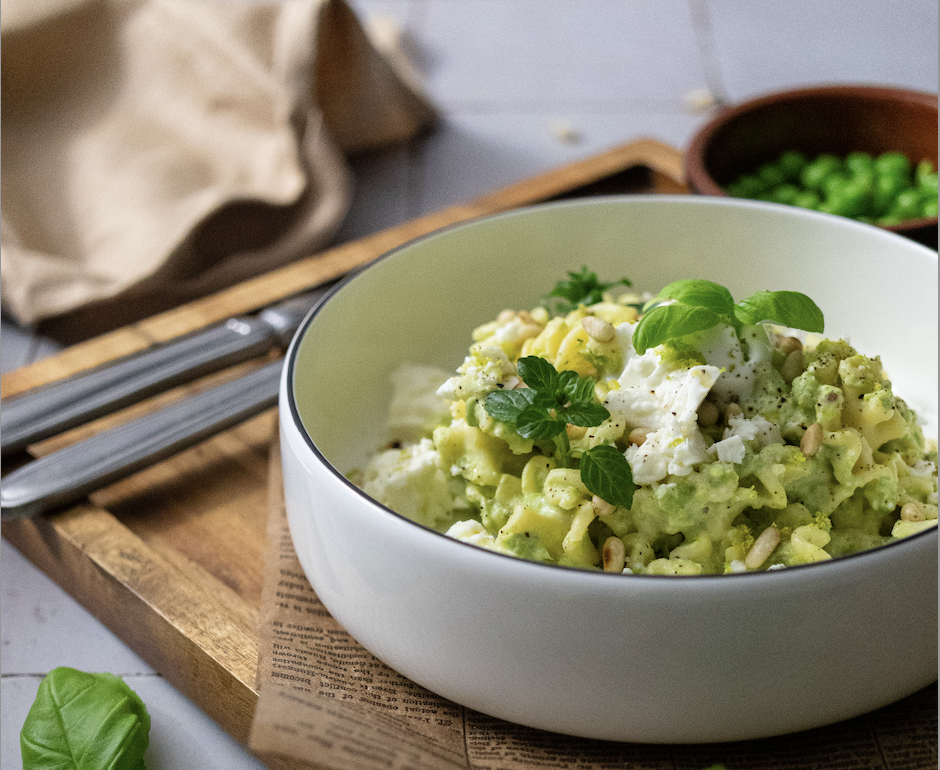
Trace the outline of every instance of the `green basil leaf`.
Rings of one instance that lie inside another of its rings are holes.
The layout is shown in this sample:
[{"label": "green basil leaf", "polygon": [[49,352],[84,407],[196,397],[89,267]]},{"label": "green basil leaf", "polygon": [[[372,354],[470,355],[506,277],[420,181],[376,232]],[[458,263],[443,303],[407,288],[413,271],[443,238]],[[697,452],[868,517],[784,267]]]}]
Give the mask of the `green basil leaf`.
[{"label": "green basil leaf", "polygon": [[516,421],[516,429],[520,436],[536,440],[544,440],[553,438],[565,431],[565,422],[551,417],[546,410],[537,406],[530,406],[523,410],[519,415]]},{"label": "green basil leaf", "polygon": [[145,770],[144,755],[149,743],[150,716],[143,702],[125,682],[115,675],[106,673],[91,674],[65,667],[53,669],[44,679],[21,730],[20,739],[24,770],[43,770],[47,768],[59,770],[98,770]]},{"label": "green basil leaf", "polygon": [[546,360],[537,356],[528,356],[519,359],[517,363],[517,370],[519,375],[530,388],[552,394],[558,392],[558,373],[552,364]]},{"label": "green basil leaf", "polygon": [[673,282],[669,284],[660,291],[659,297],[674,300],[690,306],[705,308],[717,313],[730,315],[734,309],[734,301],[733,297],[728,289],[716,283],[702,279],[687,279]]},{"label": "green basil leaf", "polygon": [[822,312],[812,299],[802,293],[789,291],[760,291],[737,304],[734,311],[736,318],[743,324],[754,325],[767,322],[821,334],[824,330],[824,317]]},{"label": "green basil leaf", "polygon": [[612,445],[599,445],[587,451],[581,456],[580,471],[582,481],[590,492],[611,504],[628,508],[632,506],[635,487],[630,466],[623,453]]},{"label": "green basil leaf", "polygon": [[531,404],[535,396],[535,392],[525,388],[514,390],[501,390],[488,393],[484,401],[484,407],[489,415],[494,419],[510,423],[515,422],[522,410]]},{"label": "green basil leaf", "polygon": [[591,427],[599,425],[610,416],[609,412],[602,404],[588,403],[573,403],[557,415],[568,423],[583,427]]},{"label": "green basil leaf", "polygon": [[692,306],[677,303],[657,306],[642,317],[633,332],[633,346],[637,353],[642,354],[648,349],[677,338],[696,332],[711,328],[720,322],[720,316],[707,308]]}]

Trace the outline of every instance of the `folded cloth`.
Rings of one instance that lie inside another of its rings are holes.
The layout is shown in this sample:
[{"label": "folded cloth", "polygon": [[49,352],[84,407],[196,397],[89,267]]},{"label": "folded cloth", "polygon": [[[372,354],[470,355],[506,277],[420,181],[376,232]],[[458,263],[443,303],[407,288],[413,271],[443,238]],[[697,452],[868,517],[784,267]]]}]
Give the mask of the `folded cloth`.
[{"label": "folded cloth", "polygon": [[22,324],[65,319],[65,341],[84,338],[272,269],[322,248],[336,231],[351,202],[348,154],[409,140],[431,124],[435,113],[407,70],[375,46],[348,5],[337,0],[6,0],[2,3],[2,98],[0,192],[0,288],[4,311]]}]

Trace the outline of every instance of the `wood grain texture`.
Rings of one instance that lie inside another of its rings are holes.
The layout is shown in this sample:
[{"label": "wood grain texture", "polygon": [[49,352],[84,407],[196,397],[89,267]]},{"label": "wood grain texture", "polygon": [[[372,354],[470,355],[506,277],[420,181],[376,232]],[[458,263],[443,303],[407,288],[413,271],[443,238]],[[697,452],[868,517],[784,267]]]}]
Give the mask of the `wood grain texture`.
[{"label": "wood grain texture", "polygon": [[[257,696],[255,681],[268,504],[269,450],[276,431],[276,411],[271,410],[131,477],[95,493],[88,502],[35,521],[5,522],[2,535],[240,742],[246,741]],[[53,357],[4,375],[1,390],[4,398],[239,314],[247,313],[298,292],[332,280],[411,239],[448,225],[542,201],[600,193],[683,192],[681,153],[654,140],[642,139],[450,208],[337,247],[208,297],[73,347]],[[121,421],[245,372],[251,363],[183,387],[29,448],[33,455],[46,454]],[[266,757],[271,767],[287,770],[295,765]]]}]

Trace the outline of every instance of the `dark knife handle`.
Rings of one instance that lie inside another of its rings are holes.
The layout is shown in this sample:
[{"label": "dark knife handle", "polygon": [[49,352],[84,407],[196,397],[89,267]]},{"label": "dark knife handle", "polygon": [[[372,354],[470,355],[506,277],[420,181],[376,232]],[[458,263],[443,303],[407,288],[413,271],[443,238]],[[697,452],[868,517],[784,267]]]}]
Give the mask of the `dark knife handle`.
[{"label": "dark knife handle", "polygon": [[74,503],[93,491],[151,465],[247,419],[276,404],[282,363],[279,359],[241,377],[114,428],[28,463],[4,477],[0,486],[0,519],[7,520],[27,518]]},{"label": "dark knife handle", "polygon": [[275,329],[261,318],[232,318],[221,324],[47,386],[4,401],[0,413],[0,452],[5,456],[30,444],[115,411],[155,394],[234,364],[252,359],[272,349],[279,341]]}]

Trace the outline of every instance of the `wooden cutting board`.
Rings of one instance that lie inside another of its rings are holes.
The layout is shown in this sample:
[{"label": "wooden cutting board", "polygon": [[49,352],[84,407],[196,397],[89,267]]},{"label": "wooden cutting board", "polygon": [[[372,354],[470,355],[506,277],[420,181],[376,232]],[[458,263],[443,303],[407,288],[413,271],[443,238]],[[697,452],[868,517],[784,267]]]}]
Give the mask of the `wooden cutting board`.
[{"label": "wooden cutting board", "polygon": [[[272,410],[216,437],[97,493],[86,503],[34,521],[3,523],[3,536],[238,740],[246,743],[255,704],[259,612],[266,540],[268,483],[269,448],[276,431],[276,412]],[[285,297],[328,282],[415,237],[461,221],[549,200],[613,193],[684,193],[681,152],[652,139],[640,139],[449,208],[334,248],[205,298],[69,348],[60,354],[2,376],[0,394],[5,398],[236,315],[249,313]],[[31,455],[41,456],[108,427],[245,372],[258,364],[246,364],[155,398],[117,414],[30,447]]]}]

